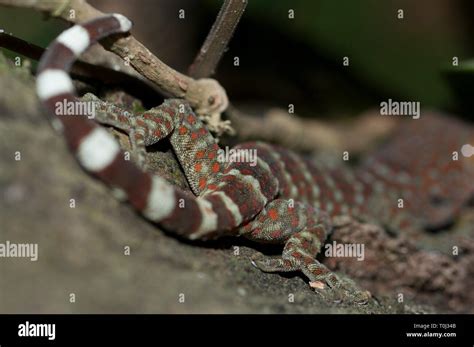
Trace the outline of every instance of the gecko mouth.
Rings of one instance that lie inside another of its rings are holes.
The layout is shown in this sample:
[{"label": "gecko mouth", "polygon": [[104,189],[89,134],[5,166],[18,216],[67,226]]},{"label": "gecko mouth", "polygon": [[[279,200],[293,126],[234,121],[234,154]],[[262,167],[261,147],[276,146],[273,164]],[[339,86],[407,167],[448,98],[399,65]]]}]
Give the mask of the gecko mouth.
[{"label": "gecko mouth", "polygon": [[455,224],[455,220],[452,218],[447,218],[447,219],[433,223],[429,223],[424,227],[425,231],[432,233],[437,233],[450,230]]}]

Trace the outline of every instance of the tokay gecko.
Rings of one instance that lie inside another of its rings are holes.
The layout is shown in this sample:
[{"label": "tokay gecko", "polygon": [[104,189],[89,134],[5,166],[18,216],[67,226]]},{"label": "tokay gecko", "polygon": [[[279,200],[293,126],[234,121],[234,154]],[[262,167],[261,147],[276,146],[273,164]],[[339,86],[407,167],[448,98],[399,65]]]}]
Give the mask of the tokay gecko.
[{"label": "tokay gecko", "polygon": [[[96,121],[77,115],[56,115],[55,106],[58,102],[78,102],[68,71],[75,59],[92,44],[109,35],[128,32],[133,24],[122,15],[113,14],[67,29],[49,46],[38,67],[37,92],[50,117],[53,127],[64,135],[68,145],[83,168],[103,181],[145,217],[169,231],[189,239],[210,239],[226,235],[243,236],[255,242],[283,244],[282,256],[271,257],[258,253],[252,258],[253,264],[265,272],[302,271],[316,291],[344,300],[366,303],[371,294],[357,288],[351,281],[342,279],[319,262],[316,258],[329,234],[337,225],[342,215],[378,224],[397,231],[441,228],[450,223],[464,205],[474,194],[474,166],[471,159],[461,156],[454,158],[461,145],[474,142],[473,130],[460,122],[433,115],[425,120],[410,121],[400,129],[392,143],[383,147],[355,168],[336,167],[304,158],[288,149],[260,142],[251,142],[238,145],[234,149],[241,152],[256,151],[256,161],[252,163],[243,161],[224,162],[219,160],[220,146],[185,100],[168,99],[161,105],[136,116],[115,106],[111,108],[95,96],[88,94],[82,99],[96,104]],[[169,139],[193,193],[175,187],[162,178],[147,171],[145,157],[147,147],[165,138]],[[121,129],[129,136],[134,161],[127,160],[114,136],[96,122]]]}]

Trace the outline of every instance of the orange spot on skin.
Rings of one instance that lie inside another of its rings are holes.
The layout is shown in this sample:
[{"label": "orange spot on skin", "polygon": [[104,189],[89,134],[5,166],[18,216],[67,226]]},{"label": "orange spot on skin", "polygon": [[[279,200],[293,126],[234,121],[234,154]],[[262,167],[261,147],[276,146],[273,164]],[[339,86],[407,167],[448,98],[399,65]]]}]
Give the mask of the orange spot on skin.
[{"label": "orange spot on skin", "polygon": [[206,134],[206,130],[204,128],[200,128],[202,129],[199,129],[199,131],[201,135],[205,135]]},{"label": "orange spot on skin", "polygon": [[214,159],[216,157],[216,153],[212,151],[210,153],[209,151],[208,158],[210,159]]},{"label": "orange spot on skin", "polygon": [[318,238],[318,240],[325,240],[326,237],[325,236],[323,230],[322,230],[319,228],[315,230],[315,232]]},{"label": "orange spot on skin", "polygon": [[214,163],[212,167],[212,171],[215,173],[219,172],[220,168],[220,165],[218,163]]},{"label": "orange spot on skin", "polygon": [[202,178],[199,179],[199,187],[200,189],[204,189],[204,188],[206,185],[207,181],[206,179],[202,177]]},{"label": "orange spot on skin", "polygon": [[181,135],[185,135],[187,132],[187,128],[185,126],[181,126],[179,129],[179,134]]},{"label": "orange spot on skin", "polygon": [[196,158],[198,159],[202,159],[204,157],[205,153],[204,151],[200,150],[201,151],[197,151],[196,154]]},{"label": "orange spot on skin", "polygon": [[410,226],[410,221],[405,219],[399,224],[400,229],[401,227],[402,229]]},{"label": "orange spot on skin", "polygon": [[274,221],[278,219],[278,214],[277,210],[273,209],[270,209],[268,212],[269,217],[273,220],[274,220]]},{"label": "orange spot on skin", "polygon": [[211,190],[216,190],[217,189],[217,185],[213,184],[209,184],[207,188]]},{"label": "orange spot on skin", "polygon": [[200,172],[202,169],[202,165],[201,163],[197,163],[194,168],[196,172]]},{"label": "orange spot on skin", "polygon": [[302,257],[302,255],[298,252],[294,251],[296,252],[292,252],[291,255],[293,257],[297,259],[301,259]]},{"label": "orange spot on skin", "polygon": [[321,268],[316,268],[312,270],[312,273],[317,276],[322,274],[327,272],[325,271]]},{"label": "orange spot on skin", "polygon": [[260,229],[262,228],[256,228],[252,231],[252,235],[253,235],[258,237],[262,230]]},{"label": "orange spot on skin", "polygon": [[194,124],[196,121],[195,117],[192,115],[188,115],[187,119],[190,124]]},{"label": "orange spot on skin", "polygon": [[197,133],[193,132],[192,134],[191,132],[191,137],[194,141],[195,140],[197,139],[199,135]]},{"label": "orange spot on skin", "polygon": [[154,136],[157,137],[161,137],[161,131],[158,129],[157,128],[154,132]]},{"label": "orange spot on skin", "polygon": [[274,239],[277,239],[281,237],[282,233],[280,230],[278,230],[273,232],[269,235]]}]

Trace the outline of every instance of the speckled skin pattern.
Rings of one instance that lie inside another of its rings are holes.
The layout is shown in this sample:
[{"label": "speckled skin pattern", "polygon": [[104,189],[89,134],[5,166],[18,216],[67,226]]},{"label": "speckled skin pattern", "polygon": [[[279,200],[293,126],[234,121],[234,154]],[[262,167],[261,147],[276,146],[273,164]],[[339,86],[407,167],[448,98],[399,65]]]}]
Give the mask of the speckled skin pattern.
[{"label": "speckled skin pattern", "polygon": [[[74,89],[67,72],[72,63],[89,45],[110,34],[128,32],[132,24],[122,15],[110,15],[69,29],[50,45],[38,68],[37,88],[38,94],[56,129],[63,134],[70,148],[84,168],[110,186],[148,219],[166,229],[189,239],[206,239],[229,235],[240,235],[258,242],[283,244],[284,248],[281,257],[267,257],[257,253],[252,262],[263,271],[301,271],[308,277],[313,288],[365,303],[369,295],[332,273],[315,258],[339,217],[344,215],[381,224],[396,230],[440,227],[454,218],[463,204],[473,195],[473,164],[462,158],[453,161],[453,152],[474,138],[472,129],[462,124],[435,116],[425,121],[414,121],[402,128],[392,144],[384,147],[355,169],[325,165],[304,158],[287,149],[259,142],[245,143],[233,148],[239,153],[248,153],[256,150],[256,162],[219,160],[220,149],[216,141],[184,100],[168,99],[160,106],[138,115],[131,114],[101,101],[92,95],[87,95],[81,100],[74,97]],[[181,190],[146,170],[146,146],[168,138],[183,169],[193,193]],[[55,111],[56,102],[75,103],[81,101],[95,102],[97,122],[76,115],[58,115]],[[119,128],[129,135],[134,160],[128,160],[112,135],[96,122]],[[425,128],[423,136],[419,135],[420,128]]]}]

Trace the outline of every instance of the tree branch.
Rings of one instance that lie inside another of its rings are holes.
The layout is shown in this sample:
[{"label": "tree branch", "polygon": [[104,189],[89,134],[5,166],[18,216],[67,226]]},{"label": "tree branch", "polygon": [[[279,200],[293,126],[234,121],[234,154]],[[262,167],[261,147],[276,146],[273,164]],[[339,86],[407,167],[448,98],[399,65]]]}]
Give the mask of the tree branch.
[{"label": "tree branch", "polygon": [[[217,81],[209,79],[196,80],[181,73],[168,66],[154,55],[140,42],[131,35],[109,38],[104,41],[104,46],[128,62],[143,76],[152,82],[166,95],[183,98],[189,102],[196,112],[205,118],[213,119],[227,108],[228,100],[224,89]],[[81,23],[105,15],[84,0],[0,0],[0,5],[30,8],[46,12],[52,16],[58,17],[68,22]]]},{"label": "tree branch", "polygon": [[[392,129],[392,124],[372,124],[369,128],[363,120],[359,129],[353,125],[346,131],[315,121],[304,121],[281,112],[269,111],[264,118],[256,118],[247,115],[230,106],[227,113],[241,139],[261,139],[282,144],[290,148],[308,151],[321,148],[364,150],[377,138]],[[225,91],[216,81],[204,78],[197,80],[180,73],[168,66],[156,57],[138,41],[130,35],[126,37],[112,38],[104,43],[107,47],[122,58],[129,60],[131,65],[142,75],[161,88],[163,92],[173,96],[186,98],[199,114],[210,110],[206,103],[214,96],[209,91],[222,89],[224,99],[217,103],[222,111],[222,105],[227,105]],[[213,72],[227,45],[245,8],[247,0],[226,0],[192,67],[193,73],[205,77]],[[84,0],[0,0],[0,5],[30,8],[39,10],[73,23],[80,23],[104,15]],[[218,133],[229,132],[229,124],[221,120],[216,108],[208,117],[203,117],[210,129]],[[25,43],[23,47],[18,47],[19,42],[11,43],[17,52],[26,55],[30,49],[31,58],[36,60],[42,48]],[[83,72],[87,76],[94,73],[93,65],[87,64],[81,72],[83,62],[74,67],[79,75]],[[104,50],[102,60],[112,61],[112,65],[116,67],[116,62],[123,64],[123,60]],[[360,138],[362,143],[353,143],[348,140],[352,138]],[[86,59],[90,63],[97,63],[92,60]],[[75,16],[70,16],[73,9]],[[225,44],[219,43],[220,38]],[[353,136],[346,136],[349,132]],[[354,136],[356,132],[361,136]]]},{"label": "tree branch", "polygon": [[225,0],[215,21],[207,37],[193,63],[189,69],[189,75],[195,78],[200,78],[209,77],[214,74],[218,64],[224,53],[245,9],[247,4],[247,0]]},{"label": "tree branch", "polygon": [[35,60],[39,60],[44,51],[42,47],[37,46],[28,42],[11,35],[5,33],[0,31],[0,47],[6,48],[29,58]]},{"label": "tree branch", "polygon": [[[70,72],[73,77],[83,81],[89,82],[100,79],[102,83],[115,84],[122,84],[129,94],[139,96],[146,99],[156,98],[157,92],[149,81],[144,78],[134,70],[124,66],[117,69],[117,64],[112,68],[108,66],[98,65],[96,60],[89,59],[91,54],[85,54],[81,59],[76,61],[72,67]],[[0,31],[0,47],[7,49],[24,56],[30,59],[38,61],[46,50],[41,47],[6,33]],[[101,54],[108,51],[103,50],[99,52],[96,50],[95,54]],[[89,60],[95,63],[90,63]]]}]

